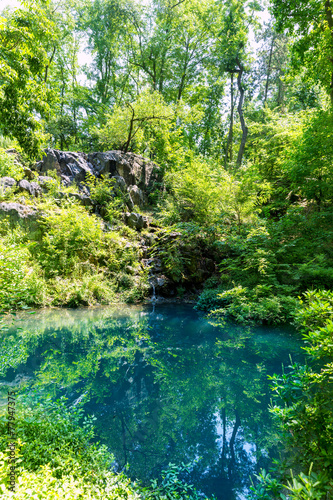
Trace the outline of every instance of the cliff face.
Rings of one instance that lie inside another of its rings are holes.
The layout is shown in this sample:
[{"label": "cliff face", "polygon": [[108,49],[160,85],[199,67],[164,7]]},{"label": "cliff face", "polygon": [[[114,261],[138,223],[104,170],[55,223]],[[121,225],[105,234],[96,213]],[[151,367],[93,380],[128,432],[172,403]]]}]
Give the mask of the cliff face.
[{"label": "cliff face", "polygon": [[[126,202],[129,212],[125,215],[125,219],[129,226],[138,229],[145,227],[144,218],[138,214],[131,213],[135,206],[142,208],[146,207],[148,203],[148,195],[162,179],[161,170],[156,164],[138,155],[131,153],[123,153],[119,151],[95,152],[88,154],[77,152],[66,152],[53,149],[47,149],[42,160],[32,166],[32,170],[24,168],[23,178],[18,181],[10,177],[0,178],[0,193],[4,194],[7,189],[19,192],[26,193],[29,197],[36,198],[42,196],[48,189],[48,182],[53,180],[46,173],[51,172],[56,172],[64,187],[73,186],[77,192],[67,193],[67,197],[74,197],[84,206],[96,205],[90,197],[90,193],[85,182],[89,176],[99,178],[106,176],[115,179],[115,188],[126,194]],[[0,205],[0,217],[7,216],[10,209],[12,220],[29,221],[29,215],[20,204],[8,207],[6,203]],[[103,215],[101,207],[95,206],[95,212]],[[59,198],[63,198],[64,194],[61,190],[57,193]],[[15,150],[10,152],[15,155]]]}]

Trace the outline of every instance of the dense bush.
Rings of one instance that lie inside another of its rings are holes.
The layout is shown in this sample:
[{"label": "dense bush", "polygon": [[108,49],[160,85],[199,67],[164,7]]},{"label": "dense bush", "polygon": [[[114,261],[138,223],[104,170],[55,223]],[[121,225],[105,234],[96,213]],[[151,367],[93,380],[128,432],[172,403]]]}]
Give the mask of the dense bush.
[{"label": "dense bush", "polygon": [[221,284],[215,288],[208,288],[202,291],[197,300],[195,308],[199,310],[208,311],[212,311],[218,309],[226,303],[226,299],[222,297],[224,290]]},{"label": "dense bush", "polygon": [[29,293],[27,274],[29,271],[29,263],[30,257],[28,249],[22,245],[13,243],[9,245],[6,245],[0,241],[0,309],[8,309],[22,307],[25,303]]},{"label": "dense bush", "polygon": [[6,153],[3,149],[0,148],[0,177],[6,177],[4,176],[12,177],[16,180],[22,179],[23,175],[23,168],[21,164],[17,161],[14,155]]},{"label": "dense bush", "polygon": [[[333,353],[333,344],[332,340],[333,328],[332,316],[333,312],[333,293],[329,291],[317,291],[306,292],[300,301],[300,305],[295,315],[296,325],[301,329],[306,345],[306,349],[311,365],[303,365],[299,363],[294,363],[281,375],[272,376],[272,387],[276,395],[273,406],[271,410],[280,423],[284,434],[285,442],[291,452],[288,463],[283,465],[285,470],[288,466],[297,470],[300,466],[304,470],[296,477],[292,477],[286,487],[291,491],[290,498],[300,499],[313,498],[319,499],[330,498],[333,493],[333,440],[332,436],[333,422],[333,392],[332,388],[333,368],[331,360]],[[263,474],[259,478],[259,486],[255,490],[257,499],[269,498],[270,486],[274,480]],[[273,498],[286,498],[282,494]],[[281,483],[279,491],[283,491]]]},{"label": "dense bush", "polygon": [[[75,406],[67,407],[64,398],[54,403],[46,397],[41,404],[33,400],[26,404],[18,404],[15,425],[16,431],[23,444],[20,453],[26,469],[30,471],[36,471],[43,465],[49,465],[53,470],[53,474],[59,478],[68,474],[90,476],[93,481],[98,475],[108,468],[114,457],[109,456],[105,448],[89,444],[94,435],[92,423],[93,419],[83,418],[83,409]],[[1,451],[5,452],[8,441],[5,430],[7,423],[4,414],[0,421],[1,430],[0,447]]]},{"label": "dense bush", "polygon": [[73,204],[52,211],[43,218],[44,232],[41,244],[36,246],[38,254],[38,258],[47,276],[70,275],[80,262],[89,261],[98,264],[98,258],[97,254],[103,238],[103,233],[100,222],[93,216],[89,215],[83,207]]},{"label": "dense bush", "polygon": [[11,226],[8,221],[2,221],[0,229],[0,259],[2,263],[0,271],[0,309],[10,309],[24,306],[45,305],[69,306],[90,305],[97,303],[109,303],[121,300],[135,302],[144,298],[149,291],[148,276],[139,263],[139,249],[137,232],[118,222],[114,231],[106,230],[103,221],[90,213],[83,207],[69,200],[63,200],[59,207],[51,197],[39,203],[39,209],[44,213],[39,223],[40,231],[33,233],[18,226]]}]

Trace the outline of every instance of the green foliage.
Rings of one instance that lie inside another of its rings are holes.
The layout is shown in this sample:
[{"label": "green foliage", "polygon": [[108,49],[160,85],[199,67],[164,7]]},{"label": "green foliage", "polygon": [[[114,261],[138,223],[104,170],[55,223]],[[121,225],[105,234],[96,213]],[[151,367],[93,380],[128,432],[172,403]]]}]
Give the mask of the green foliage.
[{"label": "green foliage", "polygon": [[101,243],[103,234],[100,222],[95,217],[88,214],[83,207],[76,205],[72,205],[65,208],[60,208],[45,216],[43,223],[45,229],[43,239],[38,249],[39,259],[43,268],[48,276],[56,276],[60,274],[65,276],[71,273],[79,262],[89,261],[91,257],[96,263],[97,255],[97,249]]},{"label": "green foliage", "polygon": [[215,308],[211,313],[211,317],[216,321],[217,317],[223,319],[224,316],[228,316],[240,323],[259,323],[271,324],[284,323],[292,319],[294,311],[298,304],[297,299],[290,296],[279,295],[275,296],[272,292],[271,287],[262,285],[258,285],[252,290],[238,286],[217,295],[218,299],[224,306],[219,308]]},{"label": "green foliage", "polygon": [[[20,437],[17,443],[17,457],[16,464],[18,477],[16,487],[15,498],[27,499],[36,494],[40,498],[72,498],[95,499],[136,498],[161,500],[168,498],[195,500],[199,498],[193,487],[181,481],[179,475],[188,469],[184,465],[179,467],[170,464],[168,469],[163,472],[160,484],[155,479],[149,487],[144,488],[139,484],[133,483],[123,474],[116,474],[110,470],[114,457],[108,451],[106,446],[102,446],[98,443],[92,444],[95,417],[85,417],[81,403],[69,405],[63,397],[54,402],[48,396],[41,404],[35,397],[17,397],[15,428]],[[0,441],[0,486],[3,498],[11,498],[12,495],[7,488],[9,472],[7,441],[7,423],[6,416],[3,412],[0,417],[1,436]]]},{"label": "green foliage", "polygon": [[0,79],[0,105],[1,131],[8,136],[16,138],[24,153],[33,157],[40,153],[40,147],[45,138],[42,125],[36,115],[48,112],[52,93],[48,91],[46,84],[41,78],[47,59],[47,53],[42,43],[49,36],[52,40],[54,27],[52,22],[47,16],[42,6],[35,1],[32,9],[18,9],[5,17],[0,17],[0,56],[1,60]]},{"label": "green foliage", "polygon": [[89,188],[91,199],[98,205],[104,209],[103,212],[104,218],[113,223],[122,220],[122,213],[126,210],[130,200],[127,190],[118,185],[115,178],[111,178],[107,176],[102,176],[102,178],[96,178],[92,175],[89,175],[85,182]]},{"label": "green foliage", "polygon": [[0,310],[5,310],[24,306],[28,295],[28,284],[26,279],[26,275],[29,271],[29,253],[27,248],[22,245],[17,244],[13,244],[6,246],[0,241]]},{"label": "green foliage", "polygon": [[312,335],[316,331],[326,326],[331,320],[333,311],[333,294],[331,291],[319,290],[312,290],[303,294],[303,298],[300,301],[300,306],[295,316],[296,325],[300,328],[302,332],[306,334],[310,331]]},{"label": "green foliage", "polygon": [[[93,428],[93,418],[83,417],[83,409],[78,406],[67,407],[64,397],[53,404],[51,398],[45,398],[42,403],[33,400],[28,404],[19,404],[16,417],[16,429],[23,443],[20,453],[26,469],[30,471],[36,471],[42,466],[48,464],[57,478],[70,474],[90,477],[92,482],[108,468],[113,459],[107,452],[106,448],[89,444],[94,435]],[[6,429],[6,421],[3,414],[0,421],[2,437],[0,443],[1,452],[5,452],[7,446]]]},{"label": "green foliage", "polygon": [[164,165],[170,162],[172,163],[181,155],[179,150],[176,155],[176,150],[180,148],[179,140],[180,130],[175,129],[174,124],[176,117],[176,108],[166,104],[161,94],[157,92],[144,91],[139,95],[135,101],[124,106],[115,106],[110,114],[106,118],[106,124],[99,129],[94,130],[102,147],[108,149],[119,149],[125,152],[129,150],[136,152],[156,161],[159,164]]},{"label": "green foliage", "polygon": [[94,215],[90,215],[83,207],[70,200],[62,200],[60,207],[53,200],[52,196],[39,203],[39,207],[43,214],[43,218],[39,220],[40,231],[34,233],[4,221],[2,222],[0,240],[0,258],[3,262],[0,273],[1,290],[0,295],[0,309],[7,309],[38,305],[75,306],[112,303],[121,300],[135,302],[144,298],[149,290],[147,273],[139,267],[139,247],[137,241],[137,232],[120,224],[112,202],[106,206],[110,213],[109,219],[118,224],[114,231],[105,231],[104,223]]},{"label": "green foliage", "polygon": [[[221,324],[226,316],[242,323],[279,323],[293,320],[302,330],[312,368],[294,364],[279,378],[274,378],[275,390],[286,405],[273,410],[281,418],[304,472],[279,481],[261,472],[262,489],[257,498],[320,498],[332,474],[331,357],[333,352],[332,293],[333,278],[332,231],[333,118],[331,110],[325,109],[324,88],[332,97],[333,39],[332,2],[272,0],[272,11],[282,34],[277,34],[272,23],[260,32],[256,14],[262,8],[255,2],[217,2],[211,1],[134,3],[128,0],[80,2],[75,6],[38,0],[24,3],[21,8],[3,13],[0,19],[0,135],[3,148],[15,137],[25,156],[36,159],[47,141],[61,149],[117,149],[139,153],[160,164],[165,174],[159,190],[149,194],[163,229],[155,231],[152,255],[160,259],[163,272],[183,296],[186,290],[200,288],[210,275],[220,272],[216,281],[206,285],[197,302],[197,308],[211,312],[211,320]],[[107,178],[90,178],[86,180],[96,209],[113,227],[74,202],[57,199],[59,180],[51,181],[42,200],[35,200],[7,191],[4,199],[36,205],[43,214],[40,232],[20,231],[13,225],[1,228],[0,253],[0,310],[7,310],[34,305],[79,306],[123,300],[135,303],[149,293],[148,270],[140,267],[142,242],[136,233],[123,225],[123,213],[129,205],[128,195]],[[46,488],[49,495],[69,495],[73,485],[84,497],[103,497],[103,490],[90,491],[75,469],[66,468],[62,487],[58,480],[52,467],[43,469],[44,477],[36,471],[21,472],[37,488]],[[154,498],[190,496],[192,492],[181,487],[178,470],[171,468],[159,486],[154,482]],[[243,94],[236,114],[236,79],[239,93],[245,92],[244,118],[250,130],[241,168],[234,163],[235,150],[245,126],[241,119]],[[22,166],[0,149],[0,176],[23,177]],[[265,44],[258,61],[250,59],[249,33],[253,29]],[[79,55],[87,35],[92,62],[80,67]],[[22,337],[16,340],[22,360],[28,345]],[[2,347],[8,358],[11,351],[4,335]]]},{"label": "green foliage", "polygon": [[226,301],[222,295],[224,290],[222,285],[220,285],[215,288],[206,288],[199,296],[195,308],[199,310],[207,311],[211,311],[220,308]]},{"label": "green foliage", "polygon": [[312,463],[308,474],[300,473],[297,477],[293,477],[293,475],[291,472],[291,481],[288,481],[287,488],[290,492],[289,496],[293,500],[305,500],[309,499],[318,500],[326,498],[330,491],[330,487],[327,480],[327,477],[321,473],[317,474],[312,471]]},{"label": "green foliage", "polygon": [[304,79],[308,79],[314,81],[320,81],[332,99],[331,75],[332,77],[332,64],[331,59],[333,43],[333,22],[331,6],[331,2],[301,1],[297,3],[278,0],[272,0],[272,10],[277,22],[277,27],[280,32],[285,32],[292,37],[292,61],[295,72],[306,70]]},{"label": "green foliage", "polygon": [[175,222],[191,222],[210,225],[215,220],[222,208],[222,200],[226,193],[226,181],[218,182],[217,175],[208,164],[204,162],[194,161],[187,166],[167,175],[167,180],[171,185],[174,195],[172,200],[166,207],[167,212],[166,219]]},{"label": "green foliage", "polygon": [[287,372],[271,377],[273,383],[272,387],[278,397],[271,411],[279,420],[284,431],[288,446],[292,451],[291,466],[300,465],[306,470],[311,465],[308,476],[302,472],[297,478],[292,475],[287,487],[291,492],[291,498],[299,499],[312,498],[324,498],[333,491],[333,485],[331,480],[333,467],[332,414],[332,390],[330,381],[332,377],[332,367],[331,358],[333,346],[331,341],[333,328],[331,317],[333,309],[333,294],[328,291],[308,291],[304,296],[295,315],[295,322],[301,328],[306,345],[305,349],[309,357],[318,362],[310,366],[294,363],[289,366]]},{"label": "green foliage", "polygon": [[109,178],[104,176],[100,179],[95,178],[91,173],[86,179],[86,183],[89,189],[91,197],[96,203],[102,206],[105,206],[113,200],[114,196],[114,191],[116,182],[115,179]]},{"label": "green foliage", "polygon": [[179,466],[170,463],[167,469],[161,472],[161,481],[155,480],[152,481],[149,487],[143,489],[143,499],[162,500],[170,498],[177,500],[198,500],[201,496],[192,485],[190,485],[181,480],[180,475],[190,471],[191,464],[187,465],[183,464],[183,463]]},{"label": "green foliage", "polygon": [[268,500],[279,499],[283,498],[282,493],[283,485],[275,478],[269,473],[267,473],[265,469],[262,469],[259,474],[255,475],[257,482],[255,486],[252,479],[252,485],[250,488],[251,492],[251,499],[260,500]]},{"label": "green foliage", "polygon": [[14,155],[6,153],[3,149],[0,148],[0,177],[12,177],[17,181],[22,179],[23,175],[23,167],[19,164]]},{"label": "green foliage", "polygon": [[296,141],[292,150],[283,167],[286,173],[292,180],[293,191],[310,201],[314,200],[319,206],[332,201],[333,191],[332,177],[333,153],[332,139],[333,121],[333,116],[332,111],[325,111],[321,110],[315,114],[307,125],[298,141]]},{"label": "green foliage", "polygon": [[321,473],[317,474],[312,471],[312,463],[311,465],[308,474],[302,472],[295,477],[291,470],[291,479],[287,480],[285,485],[280,483],[279,481],[264,470],[261,471],[256,477],[258,484],[250,488],[252,492],[251,499],[256,500],[269,500],[273,499],[292,500],[308,500],[306,499],[322,500],[326,499],[330,491],[329,482],[326,475]]},{"label": "green foliage", "polygon": [[283,171],[283,165],[289,153],[293,150],[292,146],[299,141],[304,125],[312,114],[308,112],[290,113],[291,112],[282,114],[278,111],[270,109],[266,107],[254,116],[253,122],[251,123],[248,147],[248,153],[250,158],[261,177],[275,183],[275,189],[274,196],[278,194],[277,190],[281,189],[281,179]]},{"label": "green foliage", "polygon": [[177,283],[186,283],[190,286],[195,283],[202,284],[215,269],[213,260],[215,252],[213,247],[214,229],[202,227],[196,223],[192,222],[183,222],[162,229],[157,233],[157,237],[152,248],[152,254],[162,260],[163,270],[167,276]]},{"label": "green foliage", "polygon": [[244,172],[242,176],[231,176],[222,168],[203,159],[196,159],[167,174],[166,179],[170,186],[172,193],[172,197],[167,198],[161,214],[166,223],[179,222],[192,222],[205,226],[213,225],[222,221],[236,222],[240,227],[243,223],[253,220],[258,204],[266,200],[269,189],[268,184],[259,182],[255,176]]}]

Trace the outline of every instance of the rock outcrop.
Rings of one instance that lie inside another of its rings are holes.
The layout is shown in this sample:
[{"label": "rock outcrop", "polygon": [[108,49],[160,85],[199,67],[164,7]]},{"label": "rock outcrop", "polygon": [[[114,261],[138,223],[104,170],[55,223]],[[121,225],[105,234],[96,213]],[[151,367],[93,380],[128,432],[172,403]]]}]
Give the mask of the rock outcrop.
[{"label": "rock outcrop", "polygon": [[11,225],[19,224],[28,229],[33,231],[38,229],[38,220],[41,214],[33,208],[19,203],[13,202],[7,203],[3,201],[0,205],[0,219],[8,218]]},{"label": "rock outcrop", "polygon": [[123,190],[127,189],[129,193],[133,205],[144,206],[147,200],[147,194],[152,190],[154,186],[160,179],[160,170],[158,166],[152,162],[138,155],[131,153],[124,153],[120,151],[97,152],[88,154],[83,153],[65,152],[52,149],[47,149],[42,160],[35,165],[36,170],[42,175],[50,170],[56,171],[65,186],[75,183],[79,186],[86,179],[89,174],[98,177],[105,175],[115,178],[119,187]]},{"label": "rock outcrop", "polygon": [[42,191],[42,190],[39,184],[35,182],[30,182],[24,179],[19,181],[17,186],[19,191],[23,192],[27,192],[30,195],[36,197],[41,195]]},{"label": "rock outcrop", "polygon": [[140,230],[147,227],[148,225],[148,219],[140,214],[131,212],[133,213],[125,213],[125,223],[130,227],[134,229]]},{"label": "rock outcrop", "polygon": [[89,162],[86,154],[82,153],[68,152],[64,152],[51,149],[47,149],[43,158],[42,161],[37,163],[36,166],[37,171],[41,173],[45,173],[49,171],[56,171],[65,185],[69,185],[73,182],[80,183],[86,179],[87,174],[95,175],[93,167]]},{"label": "rock outcrop", "polygon": [[1,193],[5,193],[5,191],[12,188],[16,186],[16,180],[10,177],[3,177],[1,178],[0,179],[0,191]]}]

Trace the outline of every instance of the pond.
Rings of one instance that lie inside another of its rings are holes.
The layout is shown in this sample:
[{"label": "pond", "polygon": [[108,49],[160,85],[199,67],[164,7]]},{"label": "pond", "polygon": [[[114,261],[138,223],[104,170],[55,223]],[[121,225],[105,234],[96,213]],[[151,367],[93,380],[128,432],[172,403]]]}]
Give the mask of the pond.
[{"label": "pond", "polygon": [[10,335],[2,339],[1,356],[3,370],[0,387],[3,400],[9,387],[20,386],[21,391],[36,391],[39,395],[66,396],[72,402],[83,401],[86,413],[95,415],[97,440],[106,445],[115,458],[115,468],[120,471],[128,464],[127,474],[146,483],[152,478],[156,477],[170,464],[190,464],[190,473],[184,478],[207,496],[215,495],[220,500],[247,499],[250,483],[250,477],[262,468],[267,468],[279,451],[279,438],[268,409],[272,395],[268,375],[281,372],[282,366],[290,363],[289,354],[294,361],[303,360],[301,342],[292,329],[263,327],[252,328],[230,324],[216,327],[189,305],[169,304],[139,306],[100,307],[91,309],[42,310],[32,314],[19,314]]}]

